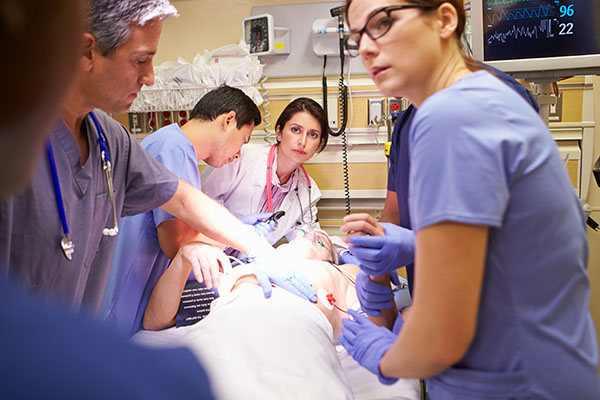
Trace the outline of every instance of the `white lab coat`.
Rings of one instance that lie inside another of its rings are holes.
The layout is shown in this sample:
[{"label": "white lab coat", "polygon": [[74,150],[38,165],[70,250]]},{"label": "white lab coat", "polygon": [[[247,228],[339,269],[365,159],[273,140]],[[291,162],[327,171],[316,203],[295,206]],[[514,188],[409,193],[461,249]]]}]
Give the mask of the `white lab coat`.
[{"label": "white lab coat", "polygon": [[[265,190],[267,162],[270,145],[244,145],[241,150],[240,158],[220,168],[205,167],[201,175],[201,186],[203,192],[223,205],[234,215],[239,218],[244,215],[258,213],[262,197]],[[295,228],[303,223],[310,223],[314,229],[321,229],[317,221],[317,211],[316,204],[321,197],[321,193],[313,179],[309,177],[312,185],[311,194],[311,202],[309,206],[308,184],[303,173],[299,170],[297,197],[295,189],[291,189],[284,199],[279,209],[285,211],[285,216],[279,220],[277,228],[265,237],[273,245],[284,236],[290,241],[293,237]],[[273,183],[276,178],[276,162],[273,166]],[[312,208],[313,221],[310,221],[310,208]],[[302,222],[302,212],[305,216]]]}]

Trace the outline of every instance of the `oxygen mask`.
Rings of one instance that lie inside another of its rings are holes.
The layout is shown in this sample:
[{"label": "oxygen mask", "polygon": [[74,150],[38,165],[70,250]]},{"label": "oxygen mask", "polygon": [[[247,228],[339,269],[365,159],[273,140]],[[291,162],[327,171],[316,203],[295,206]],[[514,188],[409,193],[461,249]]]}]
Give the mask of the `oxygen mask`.
[{"label": "oxygen mask", "polygon": [[295,237],[296,238],[302,238],[306,240],[308,240],[314,243],[317,237],[312,227],[308,224],[304,224],[297,228],[297,233]]}]

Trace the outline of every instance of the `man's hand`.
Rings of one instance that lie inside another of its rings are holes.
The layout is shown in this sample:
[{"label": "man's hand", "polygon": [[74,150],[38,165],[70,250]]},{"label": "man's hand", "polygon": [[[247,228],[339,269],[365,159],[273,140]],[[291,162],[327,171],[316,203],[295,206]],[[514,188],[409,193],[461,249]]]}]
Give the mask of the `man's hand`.
[{"label": "man's hand", "polygon": [[177,255],[184,264],[189,264],[195,277],[198,282],[205,282],[207,288],[218,287],[220,284],[220,276],[219,272],[225,273],[231,270],[231,265],[228,257],[217,247],[199,242],[190,242],[182,247]]},{"label": "man's hand", "polygon": [[272,292],[271,283],[275,284],[280,287],[300,297],[315,303],[317,302],[316,292],[312,287],[310,281],[303,275],[285,265],[285,261],[276,255],[274,248],[263,238],[262,241],[257,242],[248,250],[247,257],[253,259],[256,276],[262,288],[266,298],[270,297]]}]

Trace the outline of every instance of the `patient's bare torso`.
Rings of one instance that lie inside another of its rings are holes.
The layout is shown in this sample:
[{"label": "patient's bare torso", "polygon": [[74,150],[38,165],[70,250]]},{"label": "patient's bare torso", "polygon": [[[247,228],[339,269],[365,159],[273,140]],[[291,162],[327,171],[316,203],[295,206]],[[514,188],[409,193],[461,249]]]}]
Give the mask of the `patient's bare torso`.
[{"label": "patient's bare torso", "polygon": [[[319,301],[314,306],[318,308],[325,316],[331,324],[333,329],[335,338],[340,334],[342,318],[347,318],[347,314],[338,309],[346,310],[357,302],[357,298],[354,286],[332,265],[328,262],[315,260],[306,260],[287,261],[287,265],[293,268],[307,277],[315,290],[324,289],[328,294],[332,294],[338,308],[334,307],[331,309]],[[258,281],[254,275],[247,275],[239,278],[236,283],[232,288],[232,291],[241,289],[247,285],[255,286],[259,284]],[[357,274],[359,267],[355,265],[347,264],[338,266],[353,276]]]}]

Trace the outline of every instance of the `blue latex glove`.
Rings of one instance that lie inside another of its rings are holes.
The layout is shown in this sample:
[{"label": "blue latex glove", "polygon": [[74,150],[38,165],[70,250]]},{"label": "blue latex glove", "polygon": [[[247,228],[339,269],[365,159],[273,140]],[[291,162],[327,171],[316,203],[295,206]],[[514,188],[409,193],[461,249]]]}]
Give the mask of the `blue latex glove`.
[{"label": "blue latex glove", "polygon": [[381,276],[396,270],[396,269],[414,262],[415,241],[415,237],[412,231],[390,223],[381,223],[385,232],[385,236],[369,236],[363,235],[350,237],[349,241],[354,245],[351,250],[360,263],[361,270],[364,270],[367,274],[375,276]]},{"label": "blue latex glove", "polygon": [[360,261],[352,254],[348,251],[344,251],[346,252],[343,252],[340,258],[340,260],[342,264],[350,264],[359,265]]},{"label": "blue latex glove", "polygon": [[263,237],[262,242],[257,242],[254,247],[249,249],[247,255],[248,259],[253,259],[254,263],[255,274],[263,290],[266,299],[272,295],[272,288],[271,283],[275,284],[291,293],[314,303],[318,302],[317,301],[316,291],[312,288],[310,281],[305,276],[286,266],[284,262],[276,257],[273,247]]},{"label": "blue latex glove", "polygon": [[[344,251],[346,252],[343,252],[340,258],[341,264],[353,264],[359,266],[360,266],[360,262],[353,254],[348,251]],[[395,270],[392,272],[390,272],[390,278],[391,282],[395,284],[397,286],[401,286],[401,283],[400,278]],[[373,314],[368,314],[371,315]]]},{"label": "blue latex glove", "polygon": [[305,276],[291,269],[281,262],[274,265],[272,261],[259,258],[255,260],[254,268],[256,276],[262,288],[266,298],[271,297],[272,289],[271,283],[313,303],[317,303],[317,298],[316,291],[312,288],[311,283]]},{"label": "blue latex glove", "polygon": [[256,233],[260,236],[265,236],[271,232],[276,226],[276,221],[272,221],[266,222],[265,220],[272,216],[274,213],[260,213],[256,214],[250,214],[240,217],[240,221],[245,224],[250,225],[254,227]]},{"label": "blue latex glove", "polygon": [[394,334],[398,335],[402,328],[404,322],[402,316],[402,311],[409,306],[405,306],[399,309],[397,317],[393,324],[392,331]]},{"label": "blue latex glove", "polygon": [[382,358],[396,339],[396,335],[386,328],[375,325],[364,316],[353,310],[347,311],[355,320],[343,319],[342,335],[338,338],[340,343],[358,363],[373,373],[378,376],[380,382],[386,384],[393,384],[399,379],[395,378],[387,378],[382,376],[379,367]]},{"label": "blue latex glove", "polygon": [[358,273],[356,277],[356,293],[362,309],[367,315],[373,316],[377,316],[381,315],[380,310],[386,309],[394,306],[394,294],[388,287],[372,281],[366,273],[361,270]]}]

